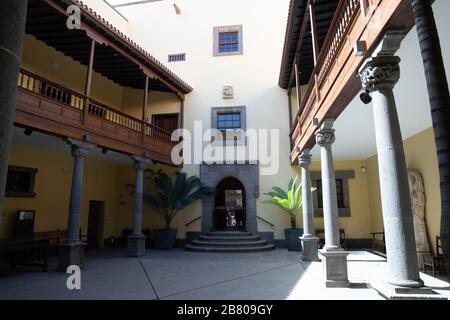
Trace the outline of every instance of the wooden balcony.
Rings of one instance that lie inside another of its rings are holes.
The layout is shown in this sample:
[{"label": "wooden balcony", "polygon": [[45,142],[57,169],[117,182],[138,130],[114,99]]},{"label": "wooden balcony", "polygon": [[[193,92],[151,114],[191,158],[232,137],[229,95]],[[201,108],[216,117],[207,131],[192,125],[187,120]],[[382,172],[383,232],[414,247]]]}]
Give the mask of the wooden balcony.
[{"label": "wooden balcony", "polygon": [[171,152],[176,143],[171,141],[171,133],[163,129],[126,114],[64,87],[22,69],[18,81],[18,90],[15,119],[16,125],[35,129],[52,135],[82,140],[89,135],[90,142],[104,148],[122,153],[133,155],[142,155],[147,154],[152,160],[172,165]]},{"label": "wooden balcony", "polygon": [[[388,30],[410,30],[414,24],[411,7],[410,0],[341,0],[338,6],[310,79],[307,90],[301,102],[299,110],[293,122],[291,133],[291,162],[295,164],[299,155],[303,149],[313,147],[315,143],[315,133],[317,126],[326,118],[337,118],[361,89],[361,83],[357,75],[359,67],[375,48],[380,37]],[[360,56],[355,55],[354,46],[359,41],[365,41],[367,52]]]}]

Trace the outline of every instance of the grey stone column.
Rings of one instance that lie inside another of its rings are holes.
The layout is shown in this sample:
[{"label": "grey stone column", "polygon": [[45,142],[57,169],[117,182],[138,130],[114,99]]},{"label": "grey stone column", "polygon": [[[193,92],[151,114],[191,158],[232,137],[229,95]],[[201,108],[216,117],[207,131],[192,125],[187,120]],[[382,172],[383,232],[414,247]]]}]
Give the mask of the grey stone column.
[{"label": "grey stone column", "polygon": [[66,142],[71,145],[71,153],[74,159],[74,163],[70,196],[69,213],[67,231],[67,237],[61,245],[60,243],[59,254],[59,264],[58,269],[62,271],[66,271],[67,267],[71,265],[77,265],[81,267],[83,265],[84,251],[85,244],[80,241],[80,225],[83,185],[84,160],[87,156],[89,151],[95,147],[94,145],[81,141],[67,139]]},{"label": "grey stone column", "polygon": [[316,142],[321,148],[321,166],[322,186],[323,208],[325,239],[325,246],[324,248],[326,251],[340,249],[340,239],[338,219],[338,209],[336,187],[332,149],[331,147],[335,140],[334,129],[332,129],[334,121],[333,119],[325,119],[321,127],[316,133]]},{"label": "grey stone column", "polygon": [[367,60],[361,68],[359,74],[364,88],[372,92],[373,100],[373,110],[378,157],[381,197],[387,256],[387,261],[390,271],[390,279],[386,282],[398,287],[422,287],[424,282],[420,279],[416,249],[413,220],[406,164],[403,148],[403,144],[393,89],[400,77],[400,71],[399,64],[401,59],[393,54],[400,46],[402,37],[394,33],[394,37],[386,35],[373,57]]},{"label": "grey stone column", "polygon": [[325,119],[319,130],[316,133],[316,142],[321,148],[321,166],[322,188],[323,214],[324,218],[325,244],[324,248],[320,253],[322,257],[326,281],[326,287],[349,287],[347,263],[347,253],[343,251],[340,245],[340,239],[338,219],[338,210],[335,175],[332,151],[331,147],[335,140],[335,131],[333,128],[334,119]]},{"label": "grey stone column", "polygon": [[302,257],[302,261],[318,261],[318,243],[319,239],[315,236],[313,221],[313,208],[311,190],[310,170],[311,158],[310,149],[305,149],[298,159],[301,168],[302,186],[302,201],[303,223],[304,232],[301,238],[303,250]]},{"label": "grey stone column", "polygon": [[145,243],[146,237],[142,233],[142,221],[143,199],[143,186],[144,170],[146,166],[150,163],[150,159],[135,156],[131,156],[134,163],[135,173],[135,187],[134,198],[133,227],[133,231],[132,235],[128,239],[128,255],[134,257],[138,257],[144,255],[146,250]]},{"label": "grey stone column", "polygon": [[27,1],[7,0],[2,0],[0,3],[0,64],[1,68],[0,85],[0,185],[0,222],[3,210],[3,206],[9,160],[9,156],[16,101],[18,76],[20,66],[27,10]]}]

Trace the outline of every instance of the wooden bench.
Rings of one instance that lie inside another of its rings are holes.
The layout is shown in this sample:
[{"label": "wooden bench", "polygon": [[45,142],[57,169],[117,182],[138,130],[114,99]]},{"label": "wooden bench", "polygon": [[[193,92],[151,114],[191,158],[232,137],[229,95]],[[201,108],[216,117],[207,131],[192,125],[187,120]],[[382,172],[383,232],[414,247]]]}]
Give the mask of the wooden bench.
[{"label": "wooden bench", "polygon": [[423,267],[423,271],[426,273],[428,269],[431,269],[433,273],[433,276],[436,277],[436,271],[439,271],[439,275],[440,274],[446,273],[445,262],[443,255],[442,250],[441,240],[439,236],[436,236],[436,256],[429,255],[425,255],[424,254],[422,263]]},{"label": "wooden bench", "polygon": [[[52,256],[58,255],[58,244],[62,242],[67,239],[68,234],[67,230],[63,230],[57,229],[56,230],[48,231],[36,232],[32,235],[34,235],[34,239],[49,239],[49,255],[54,255]],[[80,227],[80,232],[79,236],[81,241],[86,241],[87,239],[87,235],[82,235],[81,229]],[[84,250],[87,250],[87,246],[86,249]]]},{"label": "wooden bench", "polygon": [[386,255],[385,232],[374,232],[372,234],[371,232],[372,238],[372,248],[375,253],[378,253],[384,256]]},{"label": "wooden bench", "polygon": [[36,232],[33,235],[35,239],[48,239],[49,241],[49,246],[48,253],[50,256],[54,256],[58,254],[58,250],[57,245],[63,241],[67,238],[67,230],[61,230],[57,229],[57,230],[48,231]]},{"label": "wooden bench", "polygon": [[16,265],[33,266],[37,266],[42,267],[44,272],[47,272],[48,260],[48,252],[50,239],[41,238],[43,239],[22,239],[0,240],[0,256],[6,256],[11,265],[11,269],[15,269]]}]

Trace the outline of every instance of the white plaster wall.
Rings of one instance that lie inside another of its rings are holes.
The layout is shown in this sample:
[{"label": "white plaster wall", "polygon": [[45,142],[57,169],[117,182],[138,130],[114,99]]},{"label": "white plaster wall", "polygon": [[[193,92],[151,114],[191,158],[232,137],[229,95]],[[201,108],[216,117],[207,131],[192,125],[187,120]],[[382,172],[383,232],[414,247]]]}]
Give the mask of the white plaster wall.
[{"label": "white plaster wall", "polygon": [[103,0],[82,0],[84,4],[90,8],[115,27],[125,34],[128,34],[128,23],[127,18],[115,10]]},{"label": "white plaster wall", "polygon": [[[289,217],[280,210],[262,202],[266,197],[262,194],[278,184],[286,188],[289,179],[296,174],[289,162],[289,126],[288,105],[286,92],[278,87],[278,80],[288,12],[289,0],[228,0],[179,0],[175,2],[181,9],[181,15],[176,15],[172,2],[164,1],[126,7],[120,10],[130,19],[129,31],[137,42],[194,88],[193,92],[186,97],[185,110],[185,127],[193,133],[194,121],[201,121],[204,128],[210,128],[211,116],[211,107],[240,106],[245,104],[247,116],[247,128],[280,130],[279,152],[275,155],[279,160],[279,173],[274,176],[260,176],[260,196],[257,202],[257,214],[278,226],[274,229],[276,238],[283,238],[283,230],[289,226]],[[213,26],[242,25],[244,55],[216,57],[213,56]],[[196,205],[186,210],[174,221],[182,236],[185,223],[201,215],[201,205]],[[222,95],[223,85],[233,85],[236,97],[231,100],[223,100]],[[186,53],[187,62],[167,63],[167,56],[174,53]],[[199,165],[188,165],[183,169],[190,174],[199,174]],[[260,231],[272,230],[268,225],[259,224]],[[248,159],[242,147],[237,148],[242,152],[239,159]],[[200,230],[200,224],[189,226],[189,230]],[[301,223],[300,213],[297,221]]]}]

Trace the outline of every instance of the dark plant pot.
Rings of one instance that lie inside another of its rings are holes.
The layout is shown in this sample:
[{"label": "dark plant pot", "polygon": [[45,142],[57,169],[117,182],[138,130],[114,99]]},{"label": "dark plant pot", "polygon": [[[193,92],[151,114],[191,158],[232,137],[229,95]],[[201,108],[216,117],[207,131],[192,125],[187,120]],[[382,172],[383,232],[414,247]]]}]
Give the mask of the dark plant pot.
[{"label": "dark plant pot", "polygon": [[302,247],[301,240],[299,239],[303,234],[303,229],[285,229],[284,234],[285,232],[285,240],[288,251],[302,251]]},{"label": "dark plant pot", "polygon": [[174,248],[175,247],[176,239],[177,229],[159,229],[157,230],[153,230],[152,232],[152,236],[154,240],[154,243],[155,249],[164,250],[169,250]]}]

